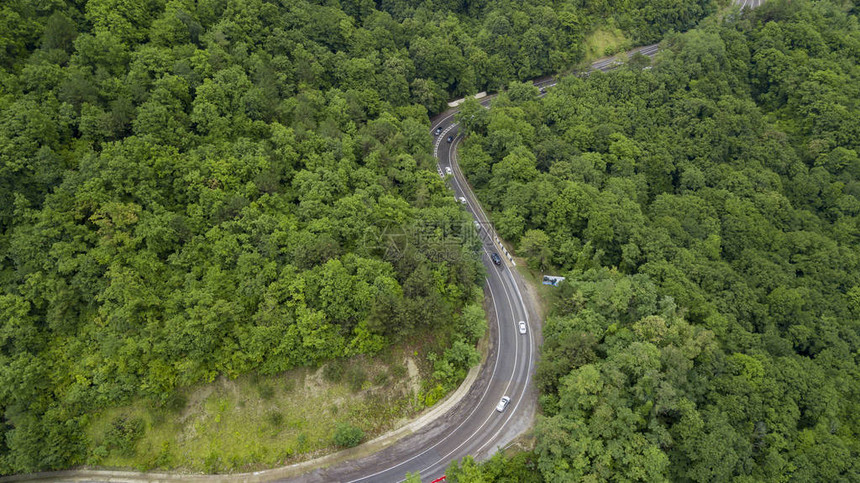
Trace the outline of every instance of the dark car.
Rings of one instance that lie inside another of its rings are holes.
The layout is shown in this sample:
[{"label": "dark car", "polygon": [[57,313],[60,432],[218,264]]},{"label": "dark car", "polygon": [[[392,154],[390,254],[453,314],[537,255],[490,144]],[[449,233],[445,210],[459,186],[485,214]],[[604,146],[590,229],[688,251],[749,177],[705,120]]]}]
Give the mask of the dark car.
[{"label": "dark car", "polygon": [[438,135],[442,133],[442,129],[441,127],[437,127],[434,132],[434,135],[438,136]]},{"label": "dark car", "polygon": [[446,140],[447,140],[448,143],[450,143],[454,140],[454,136],[449,135]]},{"label": "dark car", "polygon": [[502,263],[501,257],[498,254],[498,253],[493,252],[491,255],[491,259],[495,265],[501,265]]}]

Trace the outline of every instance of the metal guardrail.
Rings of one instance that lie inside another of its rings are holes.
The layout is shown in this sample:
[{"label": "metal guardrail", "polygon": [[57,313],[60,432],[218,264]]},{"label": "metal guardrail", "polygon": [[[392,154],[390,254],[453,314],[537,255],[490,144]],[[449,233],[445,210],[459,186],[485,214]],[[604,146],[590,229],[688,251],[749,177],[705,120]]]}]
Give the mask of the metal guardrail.
[{"label": "metal guardrail", "polygon": [[[451,107],[456,107],[465,102],[465,97],[454,101],[448,102],[448,106]],[[484,91],[478,93],[473,96],[476,99],[481,99],[487,96],[487,93]]]},{"label": "metal guardrail", "polygon": [[502,243],[498,236],[494,236],[494,240],[496,244],[497,244],[513,266],[516,266],[516,264],[511,254],[510,254]]}]

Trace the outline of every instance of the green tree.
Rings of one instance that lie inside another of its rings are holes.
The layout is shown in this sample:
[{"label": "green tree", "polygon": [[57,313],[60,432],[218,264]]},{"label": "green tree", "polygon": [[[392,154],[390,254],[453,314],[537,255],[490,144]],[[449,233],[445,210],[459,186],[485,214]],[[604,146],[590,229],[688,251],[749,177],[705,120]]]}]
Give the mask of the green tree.
[{"label": "green tree", "polygon": [[528,257],[531,265],[539,270],[546,270],[551,253],[549,245],[549,238],[547,234],[541,230],[527,230],[520,240],[520,250],[522,254]]},{"label": "green tree", "polygon": [[346,423],[342,423],[336,426],[333,436],[333,441],[336,445],[347,448],[356,446],[361,443],[364,438],[364,432],[359,428]]}]

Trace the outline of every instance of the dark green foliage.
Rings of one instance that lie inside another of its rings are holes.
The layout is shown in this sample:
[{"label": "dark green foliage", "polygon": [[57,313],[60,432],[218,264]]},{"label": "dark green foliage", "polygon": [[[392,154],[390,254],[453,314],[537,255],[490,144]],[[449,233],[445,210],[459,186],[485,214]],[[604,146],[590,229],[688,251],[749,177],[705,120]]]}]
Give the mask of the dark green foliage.
[{"label": "dark green foliage", "polygon": [[274,387],[270,384],[266,383],[263,383],[258,386],[258,390],[260,398],[264,400],[270,400],[274,395],[275,391]]},{"label": "dark green foliage", "polygon": [[204,459],[204,467],[206,468],[206,472],[211,474],[218,473],[222,469],[223,465],[222,459],[220,455],[217,451],[211,451]]},{"label": "dark green foliage", "polygon": [[[446,383],[456,380],[474,360],[475,325],[458,326],[457,316],[482,278],[474,244],[463,247],[455,233],[469,221],[433,170],[427,115],[445,109],[445,100],[567,68],[581,59],[581,39],[594,26],[616,21],[636,39],[687,26],[713,3],[687,0],[678,18],[645,3],[600,7],[552,2],[415,2],[411,1],[277,2],[234,0],[218,2],[89,0],[40,2],[12,1],[0,4],[0,402],[0,474],[69,467],[103,455],[86,453],[84,414],[144,397],[165,408],[183,407],[175,388],[255,371],[266,374],[360,354],[376,354],[392,341],[419,331],[438,330],[447,346]],[[826,166],[850,171],[853,160],[848,152],[827,157]],[[206,463],[213,471],[231,464],[214,452]],[[511,231],[523,217],[513,212]]]},{"label": "dark green foliage", "polygon": [[[611,73],[568,78],[542,100],[521,94],[502,96],[479,125],[474,126],[461,154],[462,165],[495,215],[499,230],[515,242],[536,267],[568,276],[556,291],[537,375],[543,412],[535,429],[537,465],[545,481],[852,481],[860,479],[860,392],[858,302],[860,278],[860,108],[860,67],[856,53],[860,34],[856,16],[827,2],[773,2],[744,15],[728,17],[682,35],[671,35],[652,69],[642,70],[642,59]],[[498,480],[465,463],[459,470],[487,481]]]},{"label": "dark green foliage", "polygon": [[323,369],[323,375],[329,382],[338,383],[343,380],[346,364],[343,359],[335,359],[326,364]]},{"label": "dark green foliage", "polygon": [[359,428],[346,423],[342,423],[337,425],[332,438],[335,445],[342,447],[348,448],[356,446],[361,443],[364,438],[364,432]]},{"label": "dark green foliage", "polygon": [[266,414],[266,419],[267,421],[273,429],[278,430],[282,427],[284,422],[284,418],[282,413],[277,411],[272,411]]},{"label": "dark green foliage", "polygon": [[367,374],[363,367],[356,365],[351,365],[346,368],[345,377],[347,383],[352,391],[355,392],[361,390],[364,384],[367,380]]},{"label": "dark green foliage", "polygon": [[145,427],[144,421],[140,418],[118,417],[112,423],[104,435],[103,444],[109,451],[113,451],[123,456],[133,456],[136,452],[136,443],[144,433]]}]

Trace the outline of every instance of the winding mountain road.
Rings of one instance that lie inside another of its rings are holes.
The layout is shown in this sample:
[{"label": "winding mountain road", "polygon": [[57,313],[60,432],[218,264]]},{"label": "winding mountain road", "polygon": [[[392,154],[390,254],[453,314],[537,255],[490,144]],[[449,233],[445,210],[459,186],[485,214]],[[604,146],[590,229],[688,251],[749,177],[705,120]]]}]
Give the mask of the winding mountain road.
[{"label": "winding mountain road", "polygon": [[[524,282],[513,268],[513,260],[504,255],[489,219],[456,162],[456,148],[461,139],[455,116],[459,111],[455,109],[436,116],[431,122],[431,134],[441,129],[434,142],[434,151],[440,175],[447,179],[455,197],[465,199],[464,206],[478,224],[482,245],[482,259],[488,273],[485,289],[493,309],[487,313],[490,323],[490,349],[480,374],[468,393],[453,409],[423,429],[388,448],[365,458],[314,471],[290,481],[313,482],[401,482],[407,472],[420,472],[423,481],[432,481],[442,476],[450,461],[470,455],[482,461],[512,441],[531,426],[537,410],[537,392],[531,382],[534,375],[541,324],[537,310],[530,297],[524,297]],[[611,70],[620,64],[615,58],[594,62],[589,70]],[[634,49],[627,54],[631,58],[637,51],[652,58],[658,50],[657,44]],[[554,77],[533,81],[536,86],[545,89],[557,85]],[[495,407],[503,395],[512,398],[505,411],[499,413]],[[497,266],[489,259],[492,252],[500,253],[503,264]],[[526,335],[518,333],[517,322],[526,321],[528,328]],[[488,108],[495,95],[479,101]]]},{"label": "winding mountain road", "polygon": [[[454,196],[465,200],[464,207],[478,224],[482,243],[481,257],[487,270],[486,287],[489,327],[487,356],[475,378],[460,391],[469,390],[449,409],[433,415],[379,451],[359,457],[360,452],[325,458],[306,463],[252,473],[228,475],[186,475],[162,473],[140,473],[125,471],[79,470],[0,478],[0,482],[20,479],[66,481],[163,481],[167,480],[232,481],[347,482],[401,482],[408,472],[420,472],[423,481],[428,482],[441,477],[451,461],[470,455],[479,460],[488,458],[531,427],[537,411],[537,391],[532,383],[541,335],[541,322],[532,297],[527,296],[525,284],[498,243],[493,227],[457,164],[456,150],[461,138],[455,116],[459,110],[452,109],[431,119],[431,135],[440,127],[441,133],[435,137],[434,151],[439,171],[454,192]],[[620,65],[616,57],[591,63],[589,71],[608,71]],[[659,51],[656,44],[635,49],[627,53],[628,58],[638,52],[651,58]],[[556,85],[556,78],[548,77],[533,82],[543,91]],[[510,402],[503,411],[496,411],[496,405],[503,396],[510,396]],[[734,0],[742,7],[759,5],[762,0]],[[494,251],[501,255],[502,263],[496,266],[489,257]],[[488,109],[495,96],[488,96],[480,101]],[[526,322],[528,329],[523,335],[518,329],[518,321]]]},{"label": "winding mountain road", "polygon": [[[465,199],[464,206],[479,224],[478,233],[482,242],[482,259],[487,269],[485,292],[489,301],[488,318],[490,322],[488,354],[478,376],[466,394],[452,409],[417,432],[404,438],[396,444],[367,457],[314,471],[289,481],[314,482],[401,482],[407,472],[420,472],[423,481],[431,481],[442,476],[451,461],[469,455],[482,459],[493,454],[531,426],[537,410],[537,394],[531,381],[535,370],[540,324],[536,309],[523,294],[523,283],[507,258],[497,267],[489,256],[494,252],[503,253],[494,243],[492,226],[456,164],[457,124],[454,119],[457,110],[435,117],[432,122],[432,130],[443,129],[435,139],[434,152],[438,162],[440,175],[446,178],[456,197]],[[511,399],[504,411],[497,411],[496,406],[504,395]],[[528,328],[525,334],[519,334],[518,321],[525,321]],[[456,137],[450,144],[446,140],[448,136]],[[445,175],[449,167],[454,175]],[[482,103],[489,104],[490,97]]]}]

